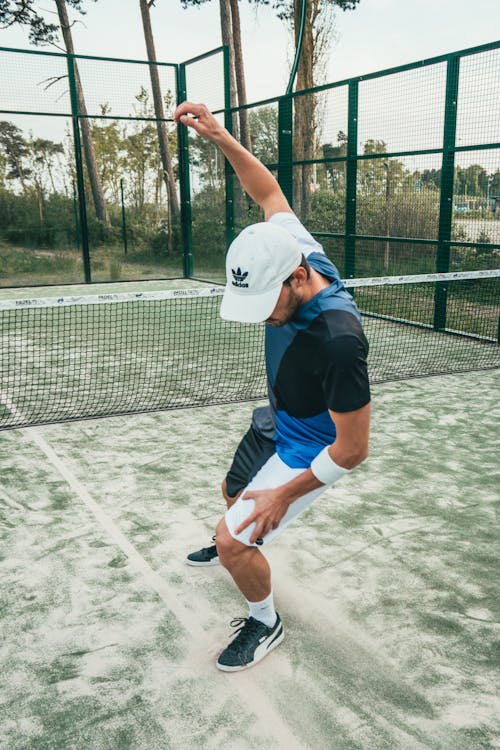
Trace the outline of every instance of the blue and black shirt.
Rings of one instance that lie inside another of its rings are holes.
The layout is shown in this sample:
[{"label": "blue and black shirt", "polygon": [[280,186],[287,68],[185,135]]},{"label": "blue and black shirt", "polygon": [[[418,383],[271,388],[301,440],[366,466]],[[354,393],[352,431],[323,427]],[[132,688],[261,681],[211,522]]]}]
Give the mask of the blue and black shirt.
[{"label": "blue and black shirt", "polygon": [[362,329],[360,313],[352,297],[345,289],[335,266],[326,256],[322,248],[307,231],[294,214],[281,212],[272,216],[270,221],[282,227],[296,238],[310,266],[332,282],[297,310],[292,320],[280,327],[266,326],[266,362],[270,402],[276,421],[276,450],[281,459],[291,468],[307,468],[318,453],[335,439],[335,426],[328,410],[339,412],[351,412],[364,406],[371,401],[366,359],[368,352],[368,343]]}]

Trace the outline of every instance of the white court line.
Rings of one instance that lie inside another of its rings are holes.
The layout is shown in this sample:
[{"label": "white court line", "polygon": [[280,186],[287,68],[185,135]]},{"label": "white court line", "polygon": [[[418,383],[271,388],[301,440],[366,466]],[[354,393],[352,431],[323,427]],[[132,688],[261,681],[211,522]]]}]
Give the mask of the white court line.
[{"label": "white court line", "polygon": [[[192,630],[193,624],[189,611],[186,607],[179,606],[173,593],[164,580],[147,562],[129,541],[111,518],[94,500],[86,488],[57,454],[41,434],[40,428],[34,427],[22,428],[21,434],[36,445],[41,450],[77,496],[94,516],[113,541],[127,556],[142,574],[148,584],[168,607],[183,626],[188,630]],[[0,399],[17,419],[24,421],[24,417],[6,393],[0,391]]]},{"label": "white court line", "polygon": [[[95,517],[114,542],[128,557],[131,562],[142,574],[147,584],[167,606],[187,632],[202,636],[202,628],[195,624],[203,621],[204,612],[200,611],[193,612],[193,601],[189,602],[190,608],[181,604],[177,599],[177,595],[164,580],[147,562],[129,541],[111,518],[94,500],[86,488],[57,454],[41,434],[41,428],[29,427],[21,430],[24,438],[30,440],[39,448],[85,506]],[[257,717],[258,725],[262,724],[273,739],[273,747],[277,750],[305,750],[303,743],[299,741],[283,718],[273,707],[269,697],[248,672],[230,674],[217,672],[217,677],[224,681],[224,687],[231,695],[238,694],[243,706]],[[23,417],[6,394],[0,392],[0,397],[16,417]],[[206,671],[200,667],[200,677],[206,677]],[[196,645],[191,637],[191,647],[196,650]],[[279,658],[278,663],[282,668],[284,662]],[[278,667],[277,674],[283,670]]]},{"label": "white court line", "polygon": [[[192,618],[188,618],[186,608],[178,606],[175,596],[162,578],[146,561],[129,541],[110,517],[94,500],[86,488],[59,457],[42,435],[40,429],[36,427],[30,427],[22,429],[22,435],[33,442],[45,455],[77,496],[92,513],[116,545],[123,551],[145,578],[149,586],[153,589],[186,629],[192,629]],[[0,399],[17,419],[24,421],[24,417],[6,393],[0,392]]]},{"label": "white court line", "polygon": [[[157,594],[188,632],[199,630],[201,635],[201,628],[193,627],[196,621],[201,622],[203,617],[194,617],[192,610],[178,603],[176,594],[163,579],[147,562],[129,541],[109,516],[93,499],[88,491],[61,459],[40,433],[39,428],[24,428],[23,433],[27,433],[65,480],[73,491],[93,514],[114,542],[128,557],[132,563],[142,574],[149,587]],[[276,749],[282,747],[291,750],[304,750],[304,746],[300,744],[290,728],[272,707],[269,698],[265,693],[247,673],[230,675],[231,691],[239,693],[244,706],[254,712],[259,720],[263,722],[264,726],[274,734],[273,730],[277,730],[279,741],[275,745]]]},{"label": "white court line", "polygon": [[189,613],[186,607],[179,606],[172,591],[161,576],[153,569],[130,542],[107,513],[98,505],[84,486],[61,459],[41,434],[38,428],[25,428],[31,439],[44,454],[78,497],[95,517],[112,540],[127,556],[144,577],[149,587],[154,590],[186,629],[192,629],[192,616],[187,617]]}]

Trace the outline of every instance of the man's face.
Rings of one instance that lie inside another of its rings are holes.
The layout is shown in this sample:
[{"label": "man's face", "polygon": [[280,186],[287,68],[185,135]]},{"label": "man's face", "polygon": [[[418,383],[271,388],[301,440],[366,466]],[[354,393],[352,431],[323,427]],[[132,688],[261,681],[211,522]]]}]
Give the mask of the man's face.
[{"label": "man's face", "polygon": [[283,283],[279,298],[275,307],[268,319],[265,322],[275,327],[282,326],[291,320],[302,303],[302,295],[297,289],[294,283],[295,279],[292,279],[289,284]]}]

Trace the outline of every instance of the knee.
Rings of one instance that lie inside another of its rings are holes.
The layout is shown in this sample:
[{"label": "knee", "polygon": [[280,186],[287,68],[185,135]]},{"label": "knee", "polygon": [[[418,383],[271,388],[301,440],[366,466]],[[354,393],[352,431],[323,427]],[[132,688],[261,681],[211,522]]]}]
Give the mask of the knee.
[{"label": "knee", "polygon": [[225,567],[230,567],[237,557],[240,552],[245,550],[245,545],[244,545],[233,538],[229,532],[224,519],[222,519],[219,523],[216,530],[216,545],[220,563]]}]

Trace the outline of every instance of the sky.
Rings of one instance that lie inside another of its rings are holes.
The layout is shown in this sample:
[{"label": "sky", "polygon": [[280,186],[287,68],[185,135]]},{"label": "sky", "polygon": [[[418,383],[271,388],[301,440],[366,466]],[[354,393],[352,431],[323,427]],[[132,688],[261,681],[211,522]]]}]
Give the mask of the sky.
[{"label": "sky", "polygon": [[[496,0],[372,0],[362,0],[355,11],[337,12],[334,38],[328,59],[327,80],[334,81],[494,41],[500,36],[500,2]],[[270,8],[256,8],[243,1],[241,5],[243,43],[249,102],[282,94],[287,86],[292,57],[290,34]],[[145,48],[138,0],[99,0],[95,4],[86,2],[87,14],[74,25],[73,30],[76,52],[83,54],[145,59]],[[179,0],[157,0],[151,14],[158,59],[167,62],[180,62],[220,45],[219,3],[213,0],[198,8],[183,10]],[[0,31],[0,46],[25,48],[29,46],[26,32],[18,27]],[[49,11],[53,4],[50,0],[43,0],[37,5]]]}]

